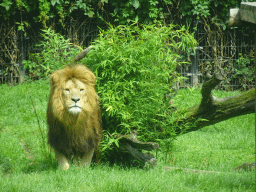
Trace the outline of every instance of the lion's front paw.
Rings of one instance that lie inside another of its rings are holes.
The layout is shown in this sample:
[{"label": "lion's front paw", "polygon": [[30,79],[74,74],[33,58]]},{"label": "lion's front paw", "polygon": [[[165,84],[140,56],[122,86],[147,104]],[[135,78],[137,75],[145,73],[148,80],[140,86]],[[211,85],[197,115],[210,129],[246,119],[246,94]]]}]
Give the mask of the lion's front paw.
[{"label": "lion's front paw", "polygon": [[59,163],[59,167],[63,170],[68,170],[69,168],[69,163],[65,162],[66,163]]},{"label": "lion's front paw", "polygon": [[68,159],[65,157],[66,156],[56,150],[55,151],[56,158],[59,168],[63,169],[61,170],[65,170],[69,169],[69,164]]}]

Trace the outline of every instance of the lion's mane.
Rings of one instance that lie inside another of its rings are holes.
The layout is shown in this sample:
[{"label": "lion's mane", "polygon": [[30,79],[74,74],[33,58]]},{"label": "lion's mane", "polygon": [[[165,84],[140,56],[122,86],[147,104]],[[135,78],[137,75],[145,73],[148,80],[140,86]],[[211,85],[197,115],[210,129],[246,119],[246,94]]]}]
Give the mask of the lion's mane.
[{"label": "lion's mane", "polygon": [[[48,141],[51,146],[58,152],[64,154],[67,158],[71,158],[73,156],[82,156],[89,151],[93,149],[96,149],[102,136],[101,119],[100,109],[99,104],[99,98],[95,90],[95,86],[96,78],[94,74],[86,67],[82,65],[73,65],[60,70],[55,71],[50,77],[50,93],[47,111],[47,121],[49,130],[48,135]],[[63,96],[63,91],[66,81],[76,79],[82,82],[86,87],[86,105],[82,105],[82,110],[79,115],[75,116],[69,113],[66,109],[64,105]]]}]

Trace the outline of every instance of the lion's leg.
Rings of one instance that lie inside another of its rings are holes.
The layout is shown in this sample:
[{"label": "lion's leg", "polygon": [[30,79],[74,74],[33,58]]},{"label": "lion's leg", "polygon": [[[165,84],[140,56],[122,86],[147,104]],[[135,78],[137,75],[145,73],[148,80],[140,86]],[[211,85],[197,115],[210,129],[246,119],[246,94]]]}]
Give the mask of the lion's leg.
[{"label": "lion's leg", "polygon": [[94,153],[94,149],[93,149],[89,151],[81,158],[81,164],[79,165],[84,166],[88,166],[89,167]]},{"label": "lion's leg", "polygon": [[55,154],[58,165],[61,169],[65,170],[69,169],[69,165],[68,160],[66,157],[66,156],[59,152],[55,150]]}]

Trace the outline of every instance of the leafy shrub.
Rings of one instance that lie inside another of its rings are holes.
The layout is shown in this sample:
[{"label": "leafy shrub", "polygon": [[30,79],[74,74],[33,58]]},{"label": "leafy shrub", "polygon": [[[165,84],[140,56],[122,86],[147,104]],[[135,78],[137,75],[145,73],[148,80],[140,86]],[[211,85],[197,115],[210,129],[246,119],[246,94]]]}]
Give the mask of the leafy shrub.
[{"label": "leafy shrub", "polygon": [[238,60],[237,59],[234,67],[235,73],[233,76],[238,82],[241,86],[242,84],[243,89],[247,89],[246,88],[248,84],[249,86],[254,79],[255,77],[254,73],[255,74],[254,60],[253,55],[251,56],[244,56],[240,54],[240,58]]},{"label": "leafy shrub", "polygon": [[75,56],[79,51],[79,49],[77,48],[72,47],[72,44],[61,35],[57,33],[55,33],[55,31],[50,28],[46,29],[41,31],[43,31],[42,35],[43,39],[42,43],[36,44],[36,48],[40,50],[40,52],[32,53],[30,53],[29,58],[29,60],[25,60],[23,61],[24,67],[31,78],[36,78],[45,77],[49,76],[52,72],[64,65],[70,63]]},{"label": "leafy shrub", "polygon": [[99,38],[95,40],[94,45],[95,49],[90,51],[88,55],[85,59],[87,65],[92,68],[97,77],[97,91],[100,96],[102,104],[103,120],[104,129],[111,134],[119,133],[123,134],[127,134],[136,129],[141,140],[154,140],[157,138],[162,138],[174,134],[168,124],[167,112],[169,107],[168,102],[164,99],[167,94],[172,92],[172,84],[182,78],[175,72],[177,65],[184,61],[178,60],[182,57],[178,54],[187,54],[196,43],[193,37],[184,27],[180,27],[173,25],[168,26],[156,25],[146,25],[136,26],[138,25],[124,26],[123,25],[116,27],[111,27],[106,31],[102,30]]},{"label": "leafy shrub", "polygon": [[[72,18],[76,18],[83,16],[83,20],[85,15],[92,18],[97,18],[103,20],[106,16],[111,17],[110,20],[114,21],[118,24],[126,24],[132,21],[138,21],[146,24],[165,19],[177,20],[186,19],[189,23],[196,17],[197,19],[202,18],[208,18],[219,25],[226,27],[227,16],[230,7],[240,7],[240,1],[231,0],[233,1],[196,0],[182,0],[184,1],[176,0],[172,1],[168,0],[117,0],[113,1],[103,0],[86,1],[82,0],[78,0],[62,1],[58,0],[44,1],[40,0],[28,1],[19,1],[5,0],[0,5],[0,10],[2,19],[6,19],[12,16],[16,17],[22,15],[22,22],[17,22],[19,29],[25,31],[25,28],[29,26],[32,22],[41,23],[45,28],[50,25],[51,25],[52,21],[59,22],[64,26],[66,21],[69,22]],[[241,0],[245,2],[249,0]]]}]

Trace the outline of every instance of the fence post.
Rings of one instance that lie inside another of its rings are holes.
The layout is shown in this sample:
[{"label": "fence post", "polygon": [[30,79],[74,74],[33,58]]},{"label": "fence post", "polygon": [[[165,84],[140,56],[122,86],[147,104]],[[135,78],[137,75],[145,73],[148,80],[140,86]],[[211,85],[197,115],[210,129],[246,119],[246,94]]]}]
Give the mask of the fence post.
[{"label": "fence post", "polygon": [[25,74],[25,70],[22,62],[26,59],[26,48],[23,46],[25,46],[24,37],[24,31],[20,31],[22,30],[18,31],[20,32],[20,44],[19,42],[20,46],[20,50],[21,56],[18,67],[19,69],[19,73],[20,71],[19,75],[20,75],[19,79],[19,83],[23,83],[24,81]]},{"label": "fence post", "polygon": [[[198,56],[197,51],[198,53],[198,47],[195,47],[195,51],[194,54],[191,55],[191,85],[196,87],[198,84]],[[198,40],[196,35],[197,33],[198,32],[194,30],[197,28],[198,21],[193,21],[194,29],[193,27],[194,33],[194,37],[197,41]]]},{"label": "fence post", "polygon": [[191,66],[191,83],[193,87],[198,85],[198,61],[197,54],[197,50],[195,47],[195,54],[191,56],[192,65]]}]

